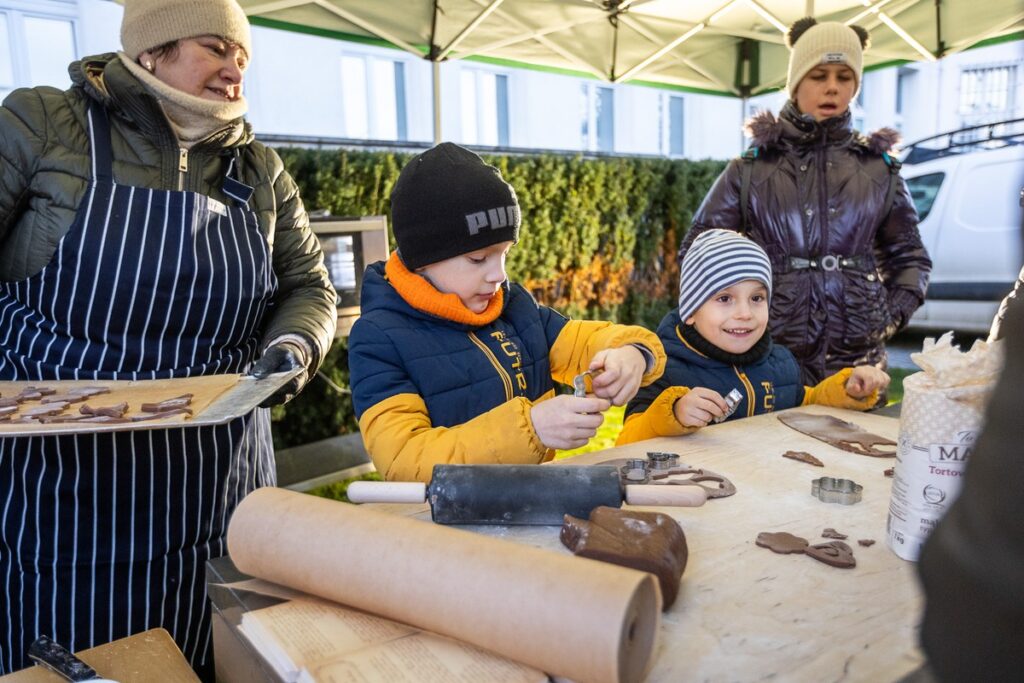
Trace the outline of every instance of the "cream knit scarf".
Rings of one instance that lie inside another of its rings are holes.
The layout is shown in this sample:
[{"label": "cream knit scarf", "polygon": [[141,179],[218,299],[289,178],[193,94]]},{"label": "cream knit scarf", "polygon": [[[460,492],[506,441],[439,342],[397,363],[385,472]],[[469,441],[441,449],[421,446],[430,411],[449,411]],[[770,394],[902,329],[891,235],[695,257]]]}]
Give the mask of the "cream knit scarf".
[{"label": "cream knit scarf", "polygon": [[[189,148],[243,116],[247,110],[247,103],[243,95],[238,100],[220,102],[205,99],[185,93],[163,82],[147,70],[132,60],[123,52],[118,52],[119,59],[128,69],[155,97],[163,109],[182,147]],[[239,136],[243,132],[239,126]]]}]

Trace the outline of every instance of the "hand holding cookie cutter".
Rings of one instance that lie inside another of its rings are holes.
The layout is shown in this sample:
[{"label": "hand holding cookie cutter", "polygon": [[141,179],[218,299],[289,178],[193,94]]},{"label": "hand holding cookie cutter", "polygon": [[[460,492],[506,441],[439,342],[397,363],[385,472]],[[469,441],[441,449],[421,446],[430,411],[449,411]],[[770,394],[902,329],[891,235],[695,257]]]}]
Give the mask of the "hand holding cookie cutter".
[{"label": "hand holding cookie cutter", "polygon": [[728,409],[722,416],[713,418],[713,422],[720,423],[729,418],[736,410],[743,397],[742,393],[734,387],[724,398],[727,405]]},{"label": "hand holding cookie cutter", "polygon": [[594,377],[602,372],[601,368],[596,370],[588,370],[575,376],[573,382],[574,396],[580,398],[586,397],[587,395],[586,377],[590,377],[592,381]]}]

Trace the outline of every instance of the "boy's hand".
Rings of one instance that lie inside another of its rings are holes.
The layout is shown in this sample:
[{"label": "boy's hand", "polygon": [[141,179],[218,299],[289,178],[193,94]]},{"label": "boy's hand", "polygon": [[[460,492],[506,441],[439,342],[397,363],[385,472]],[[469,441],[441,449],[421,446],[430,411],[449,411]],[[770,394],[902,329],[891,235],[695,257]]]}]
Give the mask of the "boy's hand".
[{"label": "boy's hand", "polygon": [[722,396],[714,390],[704,387],[693,387],[682,397],[677,400],[673,407],[673,412],[678,422],[685,427],[693,427],[697,428],[707,426],[716,417],[724,416],[728,410],[728,406]]},{"label": "boy's hand", "polygon": [[891,383],[889,375],[883,371],[871,365],[856,366],[845,385],[846,393],[850,396],[857,399],[868,398],[875,390],[882,391]]},{"label": "boy's hand", "polygon": [[595,354],[589,366],[590,371],[602,370],[592,380],[593,392],[595,396],[610,400],[612,405],[621,406],[626,404],[637,392],[646,369],[646,359],[639,349],[632,345],[611,349],[603,349]]},{"label": "boy's hand", "polygon": [[545,447],[556,449],[571,449],[583,446],[595,435],[597,428],[604,422],[602,413],[610,407],[608,400],[591,397],[579,398],[569,395],[560,395],[533,405],[531,409],[531,420],[536,434]]}]

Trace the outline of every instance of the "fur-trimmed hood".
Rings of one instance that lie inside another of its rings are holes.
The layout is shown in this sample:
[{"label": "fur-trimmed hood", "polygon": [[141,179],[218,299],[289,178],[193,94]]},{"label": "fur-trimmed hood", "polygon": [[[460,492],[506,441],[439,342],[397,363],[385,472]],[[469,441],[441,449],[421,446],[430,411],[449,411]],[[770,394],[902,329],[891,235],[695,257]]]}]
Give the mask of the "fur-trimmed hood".
[{"label": "fur-trimmed hood", "polygon": [[[781,113],[777,118],[771,111],[766,110],[757,113],[744,123],[744,132],[752,141],[753,146],[764,149],[777,149],[781,147],[783,139],[794,135],[811,139],[819,138],[813,131],[821,129],[822,123],[812,123],[813,130],[795,131],[795,124]],[[883,127],[866,135],[851,131],[854,142],[871,153],[879,156],[885,153],[892,154],[901,139],[900,133],[893,128]],[[836,117],[834,125],[835,133],[839,133],[848,126],[840,119],[848,117]]]}]

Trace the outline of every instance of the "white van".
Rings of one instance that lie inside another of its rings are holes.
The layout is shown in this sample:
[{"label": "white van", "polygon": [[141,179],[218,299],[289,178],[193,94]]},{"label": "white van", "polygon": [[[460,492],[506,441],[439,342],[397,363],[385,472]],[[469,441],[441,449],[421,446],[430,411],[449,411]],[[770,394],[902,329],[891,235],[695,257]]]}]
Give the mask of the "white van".
[{"label": "white van", "polygon": [[919,214],[922,240],[934,264],[925,303],[910,320],[911,328],[952,330],[986,334],[1002,298],[1011,291],[1024,262],[1022,191],[1024,187],[1024,119],[966,129],[919,141],[905,150],[902,172]]}]

